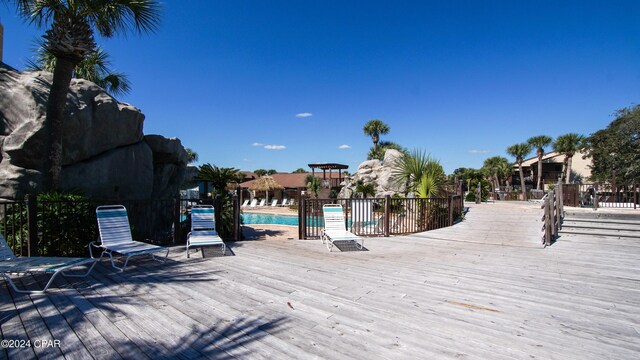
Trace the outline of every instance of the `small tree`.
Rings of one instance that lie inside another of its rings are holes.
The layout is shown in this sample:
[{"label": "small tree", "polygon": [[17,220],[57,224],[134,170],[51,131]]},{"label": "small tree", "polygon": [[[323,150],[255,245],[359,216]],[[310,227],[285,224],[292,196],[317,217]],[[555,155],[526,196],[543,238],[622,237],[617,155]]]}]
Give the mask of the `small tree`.
[{"label": "small tree", "polygon": [[375,188],[373,184],[369,183],[365,184],[364,182],[360,181],[356,184],[355,192],[361,194],[362,198],[366,198],[369,196],[374,196],[375,194]]},{"label": "small tree", "polygon": [[198,159],[198,154],[190,148],[186,148],[185,150],[187,154],[187,163],[191,164],[192,163],[197,161]]},{"label": "small tree", "polygon": [[523,200],[526,201],[527,199],[526,191],[525,182],[522,164],[526,156],[531,152],[532,148],[530,144],[526,143],[516,144],[511,146],[507,148],[506,152],[515,157],[517,163],[519,167],[519,173],[521,185],[522,195]]},{"label": "small tree", "polygon": [[260,177],[264,176],[268,174],[268,171],[264,169],[257,169],[253,172],[259,177]]},{"label": "small tree", "polygon": [[302,168],[299,168],[295,170],[291,173],[306,173],[309,171],[306,171],[306,170]]},{"label": "small tree", "polygon": [[322,189],[322,183],[321,179],[316,177],[312,175],[308,175],[306,178],[305,183],[306,183],[307,191],[314,193],[316,199],[318,198],[320,190]]},{"label": "small tree", "polygon": [[275,169],[271,169],[267,170],[267,175],[272,175],[278,173]]},{"label": "small tree", "polygon": [[371,147],[367,157],[369,161],[373,159],[383,160],[387,150],[392,149],[399,151],[404,154],[407,154],[407,150],[400,145],[394,142],[390,141],[381,141],[378,147]]}]

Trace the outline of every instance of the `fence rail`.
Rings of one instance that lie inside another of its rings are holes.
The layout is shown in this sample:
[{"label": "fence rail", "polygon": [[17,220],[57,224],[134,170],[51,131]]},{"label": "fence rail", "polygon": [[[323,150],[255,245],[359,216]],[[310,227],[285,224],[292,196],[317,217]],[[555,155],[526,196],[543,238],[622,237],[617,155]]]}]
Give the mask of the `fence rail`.
[{"label": "fence rail", "polygon": [[392,198],[388,196],[384,198],[352,199],[303,199],[299,206],[299,239],[316,239],[320,237],[324,224],[322,208],[327,204],[341,204],[345,215],[347,229],[360,236],[387,236],[414,233],[441,228],[451,225],[460,218],[463,210],[463,198],[460,194],[443,198],[433,198],[429,199],[415,198]]}]

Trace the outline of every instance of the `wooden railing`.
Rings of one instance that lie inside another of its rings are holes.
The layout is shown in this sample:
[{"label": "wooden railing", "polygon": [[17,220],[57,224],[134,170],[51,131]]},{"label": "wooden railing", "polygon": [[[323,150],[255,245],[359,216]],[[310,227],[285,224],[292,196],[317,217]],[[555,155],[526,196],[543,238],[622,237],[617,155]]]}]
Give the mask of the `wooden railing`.
[{"label": "wooden railing", "polygon": [[567,206],[591,207],[595,209],[602,207],[613,208],[630,208],[637,209],[640,202],[640,189],[637,184],[633,183],[629,185],[612,186],[611,184],[563,184],[564,197],[564,201]]},{"label": "wooden railing", "polygon": [[563,190],[562,184],[559,181],[554,190],[549,191],[541,207],[544,211],[542,220],[543,222],[543,231],[542,242],[544,247],[551,245],[558,237],[558,232],[562,229],[562,225],[564,217]]},{"label": "wooden railing", "polygon": [[460,194],[447,197],[426,199],[418,198],[392,198],[388,196],[384,198],[350,199],[303,199],[299,205],[299,239],[316,239],[320,237],[324,224],[322,208],[326,204],[341,204],[345,215],[346,226],[349,231],[361,236],[386,236],[415,233],[450,226],[461,217],[463,210],[463,198]]}]

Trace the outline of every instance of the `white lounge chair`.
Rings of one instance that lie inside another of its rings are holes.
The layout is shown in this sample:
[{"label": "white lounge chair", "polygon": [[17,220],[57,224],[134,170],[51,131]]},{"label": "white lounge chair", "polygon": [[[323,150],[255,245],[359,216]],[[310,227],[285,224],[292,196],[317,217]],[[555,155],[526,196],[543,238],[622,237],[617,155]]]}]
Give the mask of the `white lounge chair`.
[{"label": "white lounge chair", "polygon": [[288,205],[288,200],[287,198],[283,198],[282,202],[280,206],[283,207],[289,206]]},{"label": "white lounge chair", "polygon": [[276,207],[278,202],[278,201],[277,199],[273,199],[271,205],[271,207]]},{"label": "white lounge chair", "polygon": [[266,200],[265,199],[261,199],[259,204],[258,207],[264,207],[266,203]]},{"label": "white lounge chair", "polygon": [[[108,205],[106,206],[98,206],[96,211],[101,244],[92,241],[89,245],[91,257],[95,258],[92,252],[92,248],[97,248],[102,249],[100,259],[106,254],[110,259],[112,266],[120,271],[124,271],[130,258],[137,255],[150,254],[155,261],[165,262],[169,252],[167,247],[158,246],[133,240],[132,237],[126,208],[121,205]],[[126,256],[122,267],[116,266],[113,257],[114,253]],[[165,257],[159,257],[153,254],[162,251],[166,251]]]},{"label": "white lounge chair", "polygon": [[[44,293],[50,286],[59,273],[69,277],[83,277],[88,275],[95,266],[98,259],[86,258],[48,257],[16,257],[13,253],[2,235],[0,233],[0,272],[2,276],[13,289],[16,293]],[[42,290],[19,290],[9,275],[13,274],[20,275],[36,273],[42,273],[53,274]],[[85,273],[73,274],[66,273],[66,270],[82,265],[88,264],[92,264]]]},{"label": "white lounge chair", "polygon": [[191,231],[187,236],[186,253],[188,258],[190,257],[189,248],[201,248],[207,246],[215,246],[220,245],[224,256],[226,246],[222,239],[217,235],[215,224],[215,209],[210,205],[199,205],[201,206],[196,206],[191,209]]},{"label": "white lounge chair", "polygon": [[250,200],[246,199],[241,206],[242,207],[247,207],[249,203],[249,201]]},{"label": "white lounge chair", "polygon": [[252,208],[256,208],[257,204],[257,202],[258,200],[254,198],[251,202],[250,206],[248,207]]},{"label": "white lounge chair", "polygon": [[353,241],[361,250],[363,247],[363,238],[356,235],[346,230],[345,218],[342,206],[338,204],[328,204],[323,206],[324,226],[321,239],[323,243],[325,243],[330,252],[332,250],[335,241]]}]

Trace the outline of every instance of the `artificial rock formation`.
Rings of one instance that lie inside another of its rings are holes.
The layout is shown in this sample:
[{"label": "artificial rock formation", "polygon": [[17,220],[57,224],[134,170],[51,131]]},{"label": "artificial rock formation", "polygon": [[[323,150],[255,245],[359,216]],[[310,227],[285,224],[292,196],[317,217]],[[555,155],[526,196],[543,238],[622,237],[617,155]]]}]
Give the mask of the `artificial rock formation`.
[{"label": "artificial rock formation", "polygon": [[[178,139],[168,139],[158,135],[143,135],[144,116],[140,110],[128,104],[119,102],[93,83],[85,80],[73,79],[67,99],[67,115],[63,124],[63,155],[62,190],[75,190],[94,198],[130,200],[173,197],[177,194],[184,175],[187,163],[185,150]],[[43,124],[46,114],[46,104],[53,75],[47,72],[19,72],[0,62],[0,199],[19,199],[30,193],[40,192],[47,149],[43,146],[45,135]]]},{"label": "artificial rock formation", "polygon": [[404,195],[406,188],[404,185],[399,185],[394,182],[392,178],[393,169],[397,166],[398,162],[402,158],[403,154],[396,150],[390,149],[385,152],[384,160],[368,160],[360,164],[357,172],[343,183],[343,187],[338,196],[340,198],[349,198],[355,196],[357,183],[361,182],[364,184],[373,184],[375,191],[375,197],[383,197],[387,195],[393,196],[394,194]]}]

